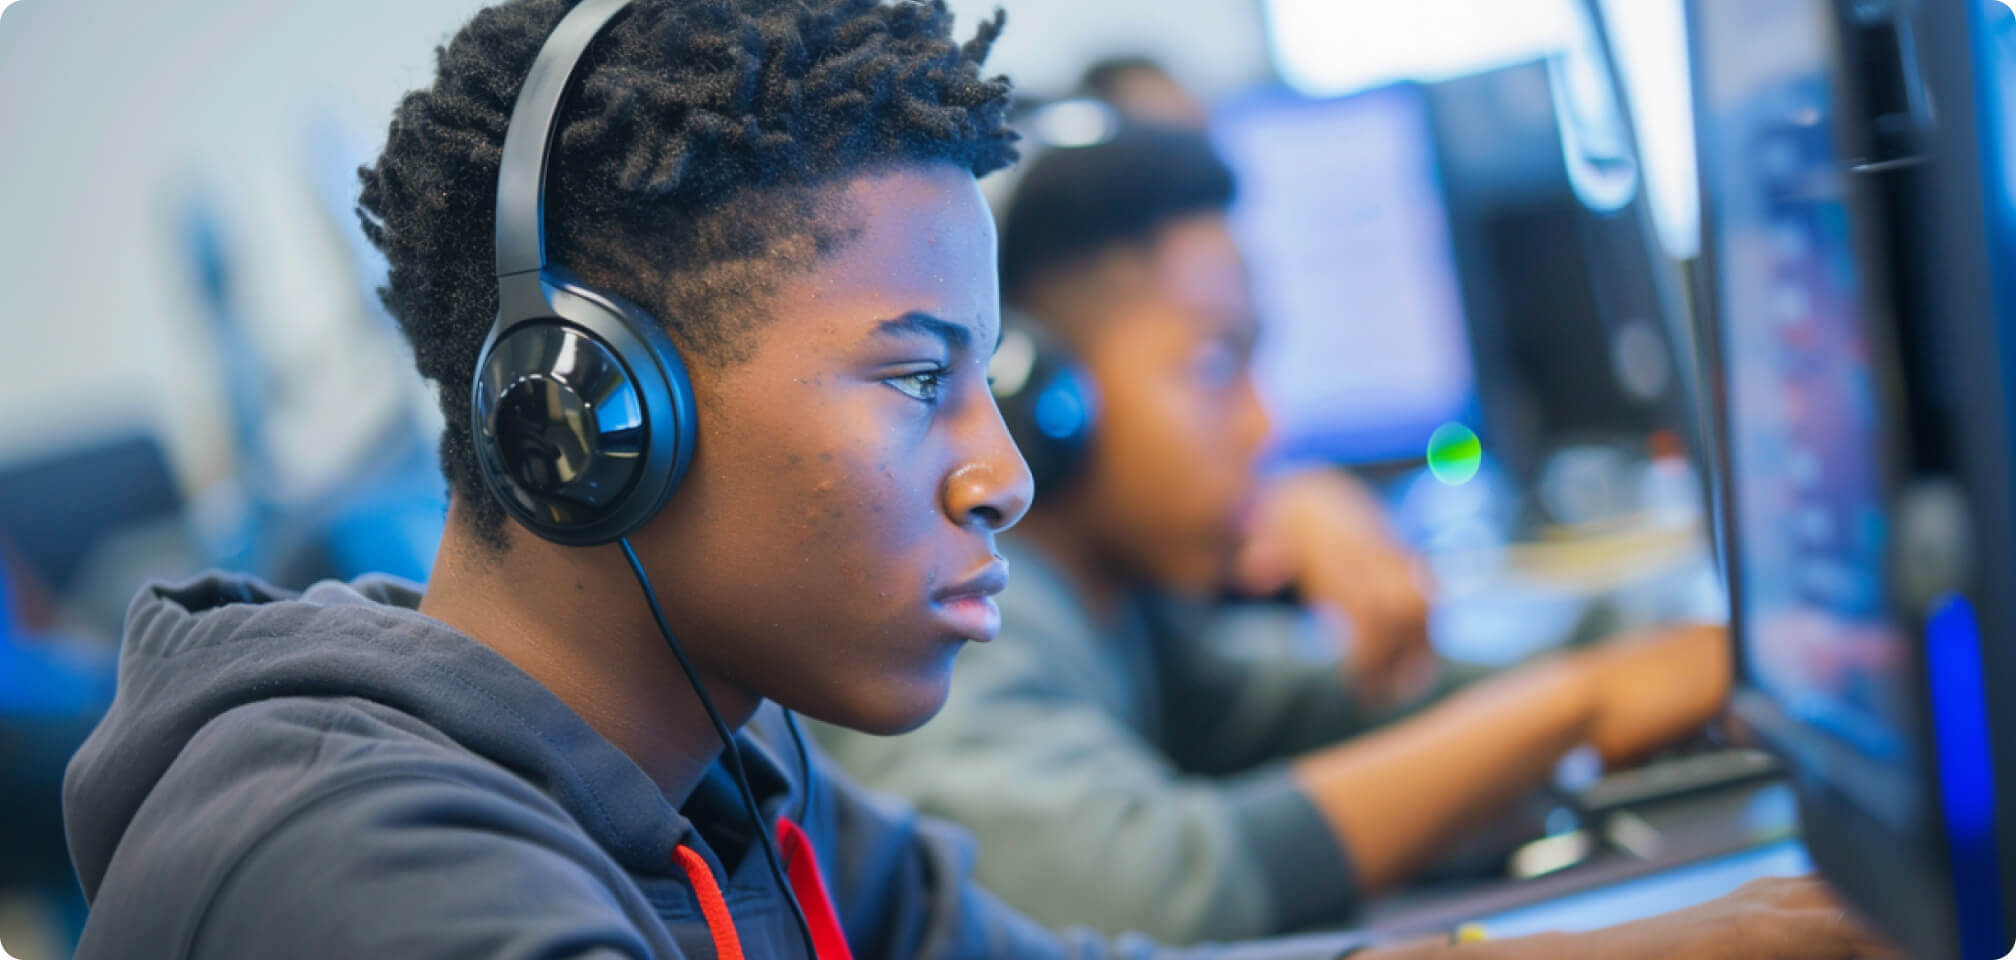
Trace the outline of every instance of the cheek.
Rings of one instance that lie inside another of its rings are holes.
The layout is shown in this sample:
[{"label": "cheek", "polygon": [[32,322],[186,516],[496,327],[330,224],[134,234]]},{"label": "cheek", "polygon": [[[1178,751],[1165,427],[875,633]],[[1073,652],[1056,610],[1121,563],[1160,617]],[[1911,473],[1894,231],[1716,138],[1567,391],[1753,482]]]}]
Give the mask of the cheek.
[{"label": "cheek", "polygon": [[716,577],[775,586],[796,583],[806,586],[835,577],[860,582],[888,568],[887,554],[916,524],[924,494],[902,447],[918,443],[887,424],[891,412],[876,405],[875,395],[809,378],[798,382],[804,388],[763,404],[766,395],[746,399],[740,408],[702,411],[713,416],[703,424],[703,449],[694,466],[700,480],[674,500],[685,521],[679,532],[689,544],[706,546],[705,560],[697,561]]},{"label": "cheek", "polygon": [[1131,454],[1160,477],[1181,476],[1191,478],[1191,483],[1175,486],[1199,493],[1222,486],[1246,468],[1234,450],[1231,414],[1219,397],[1173,372],[1149,389],[1136,394],[1144,400],[1133,414],[1135,441]]},{"label": "cheek", "polygon": [[862,581],[885,581],[936,524],[935,486],[929,482],[923,452],[901,442],[900,436],[870,434],[846,443],[830,443],[805,459],[805,474],[795,486],[804,492],[792,506],[791,537],[806,555],[840,562],[840,572]]},{"label": "cheek", "polygon": [[[1215,549],[1252,482],[1252,465],[1233,437],[1233,411],[1223,410],[1210,391],[1198,389],[1170,373],[1155,382],[1141,384],[1110,410],[1114,413],[1099,444],[1095,472],[1101,476],[1102,497],[1115,520],[1124,524],[1126,539],[1158,544],[1157,550],[1172,550],[1183,544]],[[1183,483],[1168,483],[1170,477],[1184,477]]]}]

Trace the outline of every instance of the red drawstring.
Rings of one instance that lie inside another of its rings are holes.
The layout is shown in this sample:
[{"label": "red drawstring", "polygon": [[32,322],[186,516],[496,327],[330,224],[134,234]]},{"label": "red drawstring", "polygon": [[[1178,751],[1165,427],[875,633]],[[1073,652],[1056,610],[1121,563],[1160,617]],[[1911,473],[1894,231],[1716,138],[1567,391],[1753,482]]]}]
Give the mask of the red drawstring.
[{"label": "red drawstring", "polygon": [[707,928],[714,943],[717,960],[744,960],[740,942],[724,897],[706,861],[697,852],[681,844],[674,850],[674,858],[684,870],[696,893]]},{"label": "red drawstring", "polygon": [[[803,910],[818,954],[814,960],[852,960],[852,955],[818,864],[816,853],[806,834],[795,822],[781,817],[777,823],[777,838],[792,893]],[[745,960],[725,898],[705,859],[686,845],[675,847],[674,859],[683,868],[698,897],[703,917],[715,947],[717,960]]]},{"label": "red drawstring", "polygon": [[808,922],[819,960],[852,960],[851,952],[819,868],[815,850],[801,827],[787,818],[778,818],[777,838],[789,881]]}]

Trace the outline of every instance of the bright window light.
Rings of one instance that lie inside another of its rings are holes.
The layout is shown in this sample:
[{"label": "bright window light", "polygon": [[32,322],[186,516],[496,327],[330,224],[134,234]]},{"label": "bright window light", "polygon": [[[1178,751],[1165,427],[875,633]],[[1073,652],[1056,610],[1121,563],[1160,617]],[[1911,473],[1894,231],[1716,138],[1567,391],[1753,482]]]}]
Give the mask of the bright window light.
[{"label": "bright window light", "polygon": [[[1265,0],[1270,44],[1280,75],[1296,91],[1315,97],[1336,96],[1397,81],[1434,82],[1550,55],[1565,48],[1580,30],[1577,0]],[[1693,257],[1698,251],[1698,201],[1682,0],[1600,0],[1623,72],[1623,83],[1637,122],[1645,184],[1663,243],[1673,257]]]},{"label": "bright window light", "polygon": [[1601,0],[1623,76],[1623,83],[1634,113],[1648,194],[1662,241],[1670,255],[1684,259],[1696,257],[1699,247],[1699,199],[1684,8],[1682,0]]},{"label": "bright window light", "polygon": [[1335,95],[1403,79],[1430,80],[1452,77],[1544,55],[1558,49],[1575,26],[1573,0],[1369,0],[1266,0],[1270,44],[1284,79],[1297,90],[1313,96]]},{"label": "bright window light", "polygon": [[1119,119],[1109,107],[1095,100],[1071,99],[1048,104],[1038,109],[1025,121],[1025,125],[1038,140],[1047,145],[1057,147],[1084,147],[1102,142],[1111,136],[1119,125]]}]

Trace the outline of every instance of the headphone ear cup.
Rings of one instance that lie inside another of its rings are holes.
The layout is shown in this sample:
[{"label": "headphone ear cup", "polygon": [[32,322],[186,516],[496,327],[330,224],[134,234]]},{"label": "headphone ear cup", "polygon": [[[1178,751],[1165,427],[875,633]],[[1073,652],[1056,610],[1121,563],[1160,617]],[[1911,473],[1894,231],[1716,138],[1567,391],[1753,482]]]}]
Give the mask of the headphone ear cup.
[{"label": "headphone ear cup", "polygon": [[1051,336],[1028,317],[1010,313],[1004,316],[1000,345],[989,366],[992,389],[1006,425],[1030,469],[1037,495],[1055,491],[1068,483],[1084,464],[1096,430],[1098,410],[1097,387],[1087,371]]},{"label": "headphone ear cup", "polygon": [[485,486],[520,524],[544,539],[572,546],[613,542],[645,525],[672,495],[690,463],[696,430],[693,396],[682,356],[657,321],[631,304],[582,286],[551,269],[541,278],[546,316],[498,322],[484,348],[472,389],[472,434]]}]

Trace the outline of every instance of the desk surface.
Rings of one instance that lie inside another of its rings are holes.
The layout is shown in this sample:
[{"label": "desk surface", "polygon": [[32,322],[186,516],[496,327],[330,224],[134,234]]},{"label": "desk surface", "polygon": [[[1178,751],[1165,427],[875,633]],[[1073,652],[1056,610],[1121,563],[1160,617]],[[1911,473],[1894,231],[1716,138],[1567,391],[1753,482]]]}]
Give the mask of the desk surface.
[{"label": "desk surface", "polygon": [[1800,876],[1815,869],[1803,845],[1797,841],[1782,841],[1764,847],[1690,864],[1513,909],[1475,921],[1496,939],[1550,931],[1575,932],[1598,929],[1692,906],[1728,894],[1754,879],[1770,876]]},{"label": "desk surface", "polygon": [[[1451,883],[1417,888],[1369,903],[1358,919],[1363,926],[1383,935],[1399,938],[1435,935],[1487,917],[1509,922],[1551,904],[1583,904],[1581,897],[1613,889],[1633,889],[1630,902],[1650,904],[1649,914],[1675,909],[1718,896],[1726,889],[1687,899],[1697,887],[1686,881],[1669,888],[1651,880],[1730,860],[1740,860],[1761,850],[1782,850],[1797,832],[1796,810],[1790,789],[1779,781],[1730,787],[1634,808],[1634,816],[1659,836],[1659,851],[1647,858],[1606,850],[1571,868],[1530,879]],[[1627,904],[1601,905],[1591,915],[1616,919]],[[1787,861],[1766,859],[1758,864],[1783,869]],[[1565,914],[1547,914],[1546,923],[1561,919]]]},{"label": "desk surface", "polygon": [[1614,632],[1679,620],[1718,619],[1726,615],[1719,577],[1705,531],[1697,524],[1647,522],[1601,532],[1562,531],[1531,541],[1428,555],[1441,585],[1430,628],[1438,650],[1459,660],[1509,666],[1548,648],[1594,640]]}]

